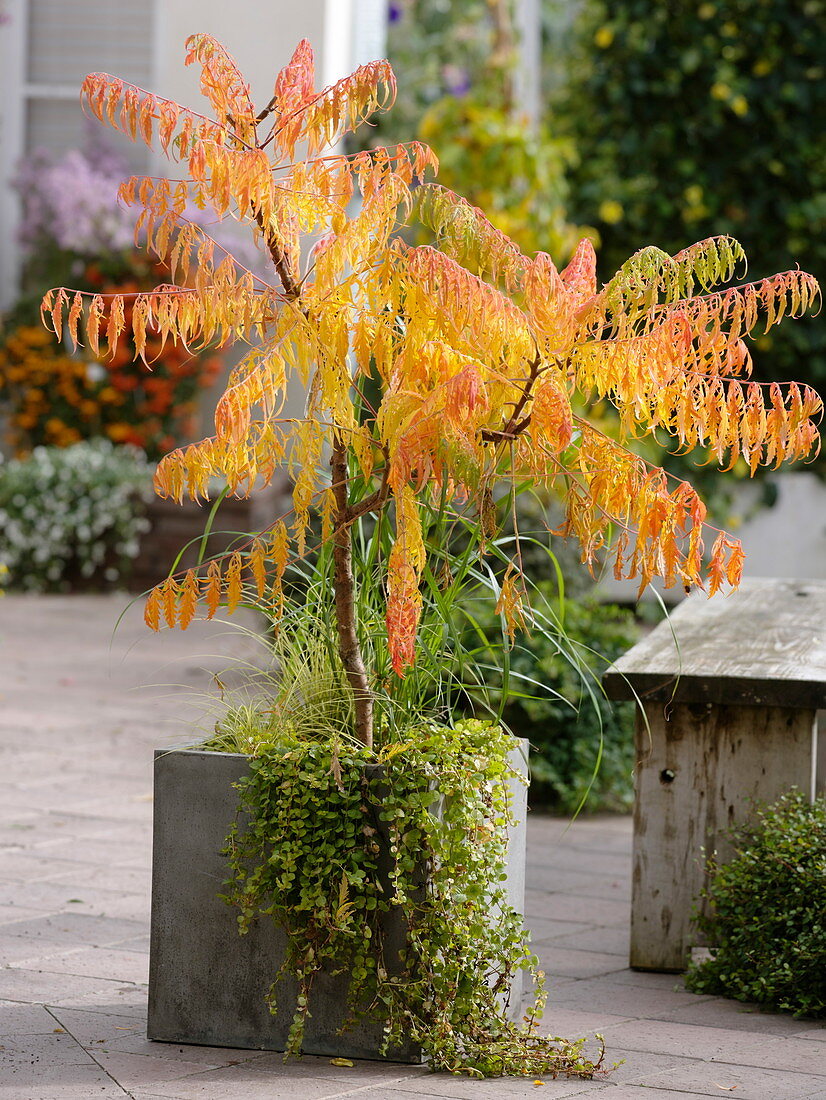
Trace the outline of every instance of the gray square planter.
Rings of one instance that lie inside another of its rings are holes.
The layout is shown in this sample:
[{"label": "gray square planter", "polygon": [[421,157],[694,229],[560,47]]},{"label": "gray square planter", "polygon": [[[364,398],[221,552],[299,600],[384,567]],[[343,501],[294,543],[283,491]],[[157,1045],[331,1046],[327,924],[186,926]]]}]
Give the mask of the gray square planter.
[{"label": "gray square planter", "polygon": [[[279,988],[278,1012],[272,1015],[264,998],[284,957],[285,935],[270,921],[258,920],[243,937],[238,934],[236,911],[218,898],[229,871],[221,851],[237,812],[238,792],[233,785],[248,772],[245,755],[188,750],[157,750],[155,757],[154,826],[148,1029],[149,1040],[253,1049],[284,1050],[294,1010],[296,986],[285,978]],[[303,1047],[306,1054],[378,1059],[383,1029],[373,1021],[360,1021],[338,1035],[346,1015],[348,977],[321,974],[315,979]],[[514,815],[519,823],[509,839],[508,897],[514,909],[524,912],[526,789],[514,782]],[[412,1044],[388,1052],[388,1061],[421,1062],[420,1048]],[[526,768],[527,742],[518,742],[512,758],[524,774]],[[401,914],[387,914],[399,927],[388,927],[388,937],[405,936]],[[520,1015],[521,988],[515,984],[512,994],[513,1016]]]}]

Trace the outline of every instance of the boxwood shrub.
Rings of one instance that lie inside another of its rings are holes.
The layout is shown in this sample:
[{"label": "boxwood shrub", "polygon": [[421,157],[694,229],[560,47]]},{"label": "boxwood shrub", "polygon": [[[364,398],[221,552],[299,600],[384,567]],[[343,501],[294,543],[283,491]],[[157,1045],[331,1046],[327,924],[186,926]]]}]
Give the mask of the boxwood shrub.
[{"label": "boxwood shrub", "polygon": [[826,800],[822,797],[810,803],[800,792],[791,792],[769,807],[758,808],[753,825],[732,831],[736,854],[730,862],[720,865],[713,857],[710,862],[711,881],[704,895],[710,903],[709,914],[696,921],[712,947],[712,957],[689,971],[686,984],[693,992],[718,994],[801,1016],[826,1016]]}]

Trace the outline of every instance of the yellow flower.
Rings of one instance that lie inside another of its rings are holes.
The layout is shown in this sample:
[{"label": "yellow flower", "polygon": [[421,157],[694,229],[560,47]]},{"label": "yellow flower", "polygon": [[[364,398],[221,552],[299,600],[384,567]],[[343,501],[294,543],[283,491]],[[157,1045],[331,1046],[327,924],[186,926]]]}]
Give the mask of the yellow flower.
[{"label": "yellow flower", "polygon": [[728,99],[731,95],[731,89],[729,85],[723,82],[719,81],[711,85],[710,93],[713,98],[723,101]]},{"label": "yellow flower", "polygon": [[616,224],[622,220],[624,215],[624,210],[622,205],[616,200],[609,199],[602,202],[599,207],[598,212],[600,219],[607,224],[611,225]]},{"label": "yellow flower", "polygon": [[608,48],[614,40],[615,34],[613,29],[607,25],[599,28],[594,35],[594,41],[597,46],[602,49]]},{"label": "yellow flower", "polygon": [[753,67],[752,71],[755,76],[760,77],[767,75],[773,70],[773,62],[766,58],[761,58],[756,61]]},{"label": "yellow flower", "polygon": [[729,105],[733,112],[740,117],[744,116],[748,113],[749,107],[747,99],[742,95],[736,95],[731,101]]}]

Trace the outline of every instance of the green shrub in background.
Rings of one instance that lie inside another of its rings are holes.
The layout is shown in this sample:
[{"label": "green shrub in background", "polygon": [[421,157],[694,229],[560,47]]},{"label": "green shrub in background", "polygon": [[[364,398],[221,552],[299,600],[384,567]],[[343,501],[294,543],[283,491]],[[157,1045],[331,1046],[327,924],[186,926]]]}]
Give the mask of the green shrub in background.
[{"label": "green shrub in background", "polygon": [[479,206],[497,228],[511,237],[523,252],[548,251],[560,268],[567,261],[580,238],[594,232],[570,224],[566,218],[567,190],[566,171],[574,153],[570,142],[541,124],[531,127],[515,94],[515,75],[519,60],[513,0],[398,0],[388,5],[387,53],[403,91],[392,112],[376,118],[369,142],[383,144],[409,138],[411,132],[433,148],[441,163],[437,182],[460,193],[474,205]]},{"label": "green shrub in background", "polygon": [[0,463],[0,562],[8,569],[8,587],[32,591],[63,591],[78,587],[109,587],[121,580],[138,551],[139,534],[147,527],[141,515],[140,499],[151,494],[152,471],[142,451],[127,446],[116,447],[107,440],[97,440],[66,447],[37,447],[28,457]]},{"label": "green shrub in background", "polygon": [[826,800],[820,798],[811,804],[800,792],[792,792],[767,808],[759,809],[754,826],[732,832],[737,855],[725,866],[710,860],[711,882],[704,896],[712,903],[709,916],[698,918],[698,925],[713,946],[711,959],[690,970],[685,983],[693,992],[719,994],[799,1016],[826,1016]]},{"label": "green shrub in background", "polygon": [[546,593],[546,616],[563,622],[567,650],[554,643],[551,631],[519,631],[509,655],[510,689],[503,700],[501,694],[503,654],[500,621],[492,611],[476,616],[474,632],[480,632],[492,644],[487,656],[481,651],[477,663],[483,668],[489,691],[489,702],[500,705],[503,724],[515,735],[530,741],[531,799],[533,805],[568,814],[581,807],[588,811],[628,811],[633,800],[634,736],[634,707],[632,703],[611,704],[602,693],[599,680],[603,671],[638,640],[632,612],[586,599],[576,602],[564,600],[564,619],[554,590],[548,582],[540,582],[538,589]]},{"label": "green shrub in background", "polygon": [[[558,125],[568,126],[579,157],[570,194],[570,216],[595,226],[602,240],[601,277],[607,280],[628,255],[652,239],[671,253],[706,235],[731,233],[761,265],[748,273],[754,279],[799,265],[823,281],[826,271],[826,158],[826,68],[823,47],[826,36],[826,0],[715,0],[696,4],[638,0],[617,4],[602,0],[585,0],[578,25],[578,52],[568,66],[568,90],[558,109]],[[821,322],[810,318],[784,331],[782,340],[756,340],[755,372],[762,380],[798,378],[826,392],[826,336]],[[548,43],[556,64],[557,45],[551,37]]]}]

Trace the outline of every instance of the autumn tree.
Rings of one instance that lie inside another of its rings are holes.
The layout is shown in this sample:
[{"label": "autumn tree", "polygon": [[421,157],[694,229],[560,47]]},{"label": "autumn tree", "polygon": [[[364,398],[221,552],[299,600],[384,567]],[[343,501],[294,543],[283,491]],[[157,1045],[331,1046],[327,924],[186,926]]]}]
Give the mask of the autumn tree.
[{"label": "autumn tree", "polygon": [[[280,519],[229,556],[165,580],[147,599],[147,622],[188,625],[202,600],[211,616],[221,602],[236,607],[246,573],[276,614],[288,559],[304,553],[311,514],[317,514],[334,558],[333,608],[341,660],[355,698],[359,739],[372,744],[374,695],[359,642],[351,539],[359,518],[388,509],[396,532],[386,571],[386,629],[393,669],[401,677],[415,660],[425,554],[426,502],[445,496],[476,502],[481,550],[496,486],[533,483],[551,488],[565,504],[564,533],[578,538],[585,563],[610,553],[616,575],[716,590],[739,582],[743,553],[735,538],[705,528],[705,507],[688,482],[673,482],[572,410],[575,394],[609,400],[618,410],[623,439],[658,429],[675,438],[684,450],[707,445],[724,468],[742,456],[751,469],[813,454],[820,398],[804,386],[753,383],[745,338],[810,309],[820,294],[813,278],[797,269],[755,282],[731,282],[746,267],[742,248],[730,237],[707,238],[672,257],[652,246],[633,255],[605,286],[597,286],[594,248],[583,240],[565,270],[558,271],[549,255],[526,256],[464,199],[424,178],[438,168],[431,150],[417,143],[344,155],[335,151],[342,136],[394,100],[395,81],[387,61],[371,62],[329,88],[314,90],[312,48],[304,41],[277,77],[271,100],[259,110],[231,57],[207,34],[188,39],[187,64],[198,63],[211,118],[107,75],[92,73],[83,84],[82,99],[97,117],[161,150],[181,168],[180,179],[133,177],[120,188],[122,201],[142,207],[137,229],[148,248],[170,265],[174,282],[134,296],[51,291],[43,301],[44,318],[59,336],[114,350],[127,324],[139,356],[145,355],[147,332],[191,346],[249,344],[217,407],[214,436],[165,456],[155,481],[161,496],[202,499],[217,474],[237,496],[248,494],[286,461],[294,478],[292,526]],[[269,258],[272,278],[266,281],[220,250],[185,214],[188,202],[246,224]],[[520,618],[523,593],[517,548],[502,582],[499,606],[512,627]],[[293,375],[307,385],[306,414],[293,421],[282,416],[285,387]],[[414,217],[434,232],[438,247],[410,247],[397,231]]]}]

